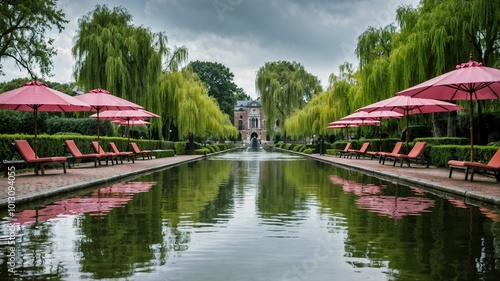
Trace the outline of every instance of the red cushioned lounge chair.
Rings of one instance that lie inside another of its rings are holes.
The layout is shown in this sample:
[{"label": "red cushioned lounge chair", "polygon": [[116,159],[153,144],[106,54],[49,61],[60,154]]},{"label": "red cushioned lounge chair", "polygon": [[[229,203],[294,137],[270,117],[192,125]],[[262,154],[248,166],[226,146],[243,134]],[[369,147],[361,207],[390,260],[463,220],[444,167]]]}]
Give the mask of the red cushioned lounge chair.
[{"label": "red cushioned lounge chair", "polygon": [[392,154],[392,155],[396,154],[400,154],[400,152],[402,148],[403,142],[397,142],[394,147],[392,152],[379,152],[377,153],[379,157],[379,163],[385,164],[385,162],[386,158]]},{"label": "red cushioned lounge chair", "polygon": [[147,157],[148,159],[152,159],[152,154],[151,150],[140,150],[138,146],[135,142],[131,142],[130,144],[132,148],[132,152],[133,152],[135,156],[142,155],[143,159],[143,160]]},{"label": "red cushioned lounge chair", "polygon": [[450,170],[449,176],[451,179],[453,169],[465,169],[465,180],[467,180],[469,171],[471,175],[470,179],[472,183],[475,171],[479,171],[490,172],[495,176],[497,182],[500,181],[500,147],[487,164],[476,162],[464,161],[450,160],[448,163]]},{"label": "red cushioned lounge chair", "polygon": [[350,143],[349,141],[344,148],[343,150],[338,150],[336,151],[336,155],[338,155],[340,157],[345,156],[347,157],[349,155],[350,151],[349,151],[352,145],[351,141]]},{"label": "red cushioned lounge chair", "polygon": [[[94,166],[97,167],[98,160],[100,165],[100,163],[101,155],[97,154],[82,154],[81,152],[74,141],[75,140],[65,140],[64,144],[66,148],[72,156],[72,161],[68,162],[68,165],[70,167],[69,163],[73,161],[73,166],[76,159],[77,160],[93,160],[94,162]],[[106,164],[108,164],[108,159],[104,158],[106,160]]]},{"label": "red cushioned lounge chair", "polygon": [[[111,152],[107,152],[100,146],[99,142],[95,141],[92,141],[91,143],[94,150],[96,154],[98,154],[103,158],[110,160],[111,160],[112,165],[114,165],[114,160],[116,160],[116,164],[118,164],[118,159],[119,155],[116,154]],[[123,165],[123,161],[121,158],[121,162]]]},{"label": "red cushioned lounge chair", "polygon": [[131,152],[119,151],[115,143],[114,142],[110,142],[109,145],[111,149],[112,153],[114,153],[120,157],[123,164],[123,158],[127,158],[127,161],[130,161],[130,158],[134,164],[134,156],[133,152]]},{"label": "red cushioned lounge chair", "polygon": [[366,154],[370,145],[370,142],[365,142],[361,147],[359,150],[354,150],[356,149],[350,150],[349,149],[350,153],[350,157],[351,159],[353,155],[356,155],[355,159],[360,159],[361,156],[365,157]]},{"label": "red cushioned lounge chair", "polygon": [[[427,142],[416,142],[414,146],[408,154],[392,154],[388,156],[394,158],[394,161],[393,166],[395,166],[398,159],[402,160],[401,161],[401,167],[403,166],[403,162],[407,162],[408,167],[410,167],[410,160],[419,160],[423,154],[425,149],[426,143]],[[427,163],[426,167],[429,167],[429,161],[428,159],[424,159]]]},{"label": "red cushioned lounge chair", "polygon": [[58,163],[62,164],[64,173],[66,173],[66,166],[65,164],[68,158],[64,157],[44,157],[42,158],[37,156],[32,148],[29,143],[25,140],[15,140],[14,142],[18,152],[23,158],[26,162],[26,164],[35,165],[35,174],[39,175],[38,174],[39,169],[42,175],[46,174],[45,173],[45,165],[54,163]]}]

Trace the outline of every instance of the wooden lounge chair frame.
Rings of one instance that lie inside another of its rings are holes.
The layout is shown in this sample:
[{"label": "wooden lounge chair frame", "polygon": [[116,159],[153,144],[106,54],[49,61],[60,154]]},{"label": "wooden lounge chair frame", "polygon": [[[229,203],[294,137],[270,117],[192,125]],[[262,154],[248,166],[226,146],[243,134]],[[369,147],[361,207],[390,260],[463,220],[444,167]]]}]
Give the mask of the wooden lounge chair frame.
[{"label": "wooden lounge chair frame", "polygon": [[347,144],[346,142],[346,145],[343,150],[338,150],[336,151],[336,155],[340,156],[338,157],[346,156],[346,158],[349,154],[349,152],[350,148],[351,150],[352,142],[348,142]]},{"label": "wooden lounge chair frame", "polygon": [[415,144],[408,154],[392,154],[387,157],[393,157],[394,161],[393,166],[395,166],[398,159],[400,159],[401,163],[400,167],[404,166],[403,165],[403,162],[407,162],[408,167],[410,167],[410,160],[422,160],[426,162],[426,168],[428,168],[430,163],[429,162],[429,158],[427,157],[422,158],[423,155],[425,150],[426,142],[416,142]]},{"label": "wooden lounge chair frame", "polygon": [[138,146],[135,142],[131,142],[130,145],[132,149],[132,151],[136,157],[140,155],[141,155],[144,161],[146,157],[150,160],[151,158],[152,160],[152,154],[151,150],[140,150]]},{"label": "wooden lounge chair frame", "polygon": [[133,164],[134,163],[135,163],[134,159],[134,155],[133,152],[131,152],[119,151],[115,143],[114,142],[110,142],[109,145],[110,148],[112,153],[116,154],[117,156],[121,158],[121,162],[123,163],[123,158],[125,158],[126,156],[128,163],[131,159]]},{"label": "wooden lounge chair frame", "polygon": [[476,162],[467,161],[449,160],[448,165],[450,170],[449,174],[449,178],[453,177],[452,176],[453,169],[461,169],[465,170],[465,179],[467,182],[469,173],[470,173],[470,180],[472,183],[475,172],[482,172],[493,175],[498,183],[500,180],[500,147],[496,152],[492,157],[487,164]]},{"label": "wooden lounge chair frame", "polygon": [[[93,160],[94,162],[94,167],[97,167],[97,163],[101,164],[101,155],[93,153],[94,154],[82,154],[75,142],[72,140],[65,140],[64,144],[63,144],[66,150],[70,155],[71,153],[71,157],[68,157],[68,167],[71,168],[71,163],[75,164],[76,160],[82,160],[86,159]],[[108,159],[103,159],[106,160],[106,165],[108,165]]]},{"label": "wooden lounge chair frame", "polygon": [[370,142],[364,142],[360,149],[358,150],[354,149],[349,151],[350,160],[353,157],[351,156],[356,155],[355,159],[360,159],[361,155],[364,158],[367,152],[370,145]]},{"label": "wooden lounge chair frame", "polygon": [[15,140],[14,143],[17,151],[25,161],[26,165],[34,165],[34,172],[38,175],[40,170],[41,175],[45,175],[45,165],[55,163],[62,164],[64,173],[66,173],[66,166],[67,158],[63,156],[49,157],[38,157],[30,145],[26,140]]},{"label": "wooden lounge chair frame", "polygon": [[[98,154],[103,158],[108,159],[106,160],[111,160],[112,165],[114,165],[114,162],[115,160],[117,165],[118,163],[118,161],[119,155],[115,153],[110,152],[106,152],[101,146],[98,141],[92,141],[91,144],[96,154]],[[121,164],[123,164],[123,160],[124,159],[120,158],[121,162]]]}]

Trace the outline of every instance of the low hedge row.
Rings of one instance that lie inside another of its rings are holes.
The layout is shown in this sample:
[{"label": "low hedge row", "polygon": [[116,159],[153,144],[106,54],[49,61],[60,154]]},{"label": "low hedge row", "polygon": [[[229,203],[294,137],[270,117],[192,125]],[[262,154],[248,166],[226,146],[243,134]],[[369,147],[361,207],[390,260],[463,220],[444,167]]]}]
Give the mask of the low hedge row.
[{"label": "low hedge row", "polygon": [[[38,156],[43,157],[67,155],[63,145],[65,140],[70,139],[74,140],[76,144],[82,153],[94,153],[90,143],[96,140],[97,136],[67,135],[50,135],[42,134],[37,137],[38,141]],[[12,144],[15,140],[24,139],[29,142],[33,149],[35,148],[33,135],[15,134],[2,134],[0,137],[0,159],[14,159],[11,157],[19,155],[12,153]],[[130,139],[130,141],[136,142],[141,149],[146,150],[174,150],[173,142],[166,141],[152,140]],[[109,142],[114,142],[120,151],[131,151],[128,145],[128,139],[120,137],[100,137],[100,144],[107,152],[109,147]]]},{"label": "low hedge row", "polygon": [[[446,137],[440,138],[417,138],[412,142],[408,142],[408,151],[412,148],[415,142],[419,141],[423,141],[427,142],[425,155],[429,156],[432,165],[440,167],[447,167],[447,162],[452,159],[470,161],[470,147],[468,138]],[[397,138],[389,138],[381,140],[375,139],[363,139],[350,141],[353,149],[359,149],[364,142],[370,142],[371,151],[378,151],[380,146],[383,151],[392,151],[396,142],[401,140]],[[498,146],[491,145],[483,146],[476,145],[474,148],[474,160],[478,162],[487,163],[492,157],[498,149]],[[318,152],[315,145],[283,143],[276,143],[276,147],[299,152],[310,153]],[[337,150],[343,150],[348,141],[338,141],[331,144],[325,144],[325,153],[334,156]],[[406,145],[404,142],[402,151],[406,151]]]},{"label": "low hedge row", "polygon": [[152,151],[152,155],[156,158],[160,158],[171,157],[175,156],[175,151],[172,149],[168,149],[164,150],[154,150]]}]

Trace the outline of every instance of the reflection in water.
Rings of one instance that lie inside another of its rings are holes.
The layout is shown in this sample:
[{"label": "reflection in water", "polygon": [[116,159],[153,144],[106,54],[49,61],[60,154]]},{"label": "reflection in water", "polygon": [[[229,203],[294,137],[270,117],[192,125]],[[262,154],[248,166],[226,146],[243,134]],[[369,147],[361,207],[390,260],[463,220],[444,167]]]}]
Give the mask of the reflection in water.
[{"label": "reflection in water", "polygon": [[134,194],[138,193],[147,192],[156,182],[129,182],[117,184],[96,190],[87,196],[81,196],[60,200],[42,208],[38,209],[27,209],[15,214],[11,223],[29,224],[27,223],[41,222],[60,217],[70,215],[77,215],[87,213],[92,216],[104,216],[111,210],[126,204],[133,198]]},{"label": "reflection in water", "polygon": [[[500,227],[497,209],[489,206],[477,207],[458,200],[437,197],[417,187],[410,188],[294,155],[270,152],[243,152],[222,154],[207,159],[170,168],[160,172],[139,177],[135,181],[150,185],[142,189],[132,186],[129,191],[117,185],[35,208],[39,213],[19,213],[16,219],[17,275],[10,277],[31,277],[42,280],[331,280],[496,280],[500,273]],[[8,276],[7,256],[10,219],[0,223],[1,276]]]}]

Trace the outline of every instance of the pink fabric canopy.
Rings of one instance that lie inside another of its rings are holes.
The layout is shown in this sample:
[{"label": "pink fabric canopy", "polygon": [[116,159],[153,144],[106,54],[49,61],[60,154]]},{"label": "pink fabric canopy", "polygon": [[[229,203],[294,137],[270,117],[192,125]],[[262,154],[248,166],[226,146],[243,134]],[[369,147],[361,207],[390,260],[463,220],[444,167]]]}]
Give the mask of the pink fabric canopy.
[{"label": "pink fabric canopy", "polygon": [[419,84],[408,89],[399,92],[395,95],[402,96],[407,96],[419,98],[426,98],[444,100],[469,100],[470,141],[470,161],[474,161],[474,152],[473,107],[472,100],[493,100],[500,99],[500,70],[484,66],[479,62],[472,61],[472,56],[471,54],[469,62],[457,65],[455,70],[446,73]]},{"label": "pink fabric canopy", "polygon": [[64,112],[87,111],[91,111],[91,107],[86,103],[66,94],[50,88],[44,83],[37,81],[32,81],[24,84],[20,87],[0,94],[0,109],[4,109],[24,111],[32,111],[34,115],[34,152],[38,155],[37,124],[38,112]]}]

